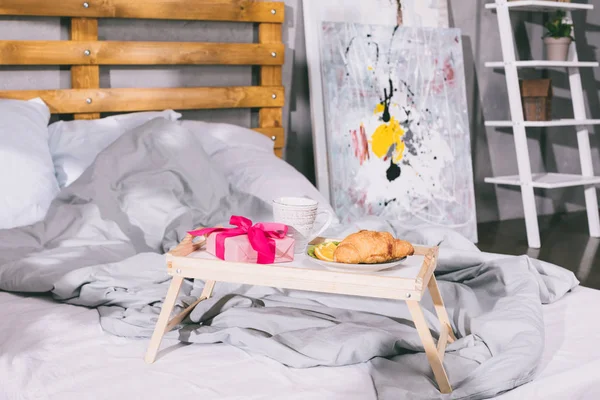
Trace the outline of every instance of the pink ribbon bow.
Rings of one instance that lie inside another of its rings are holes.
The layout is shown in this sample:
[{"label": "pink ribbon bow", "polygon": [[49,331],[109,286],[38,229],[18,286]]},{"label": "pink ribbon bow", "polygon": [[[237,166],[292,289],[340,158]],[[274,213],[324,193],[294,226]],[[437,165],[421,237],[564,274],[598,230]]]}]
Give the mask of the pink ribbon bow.
[{"label": "pink ribbon bow", "polygon": [[220,232],[216,237],[216,256],[224,260],[225,246],[225,239],[231,237],[247,234],[250,243],[252,247],[258,254],[257,263],[262,264],[270,264],[274,262],[276,253],[276,249],[275,238],[280,239],[284,238],[288,231],[288,226],[284,224],[274,223],[258,223],[253,226],[251,220],[241,216],[232,216],[230,219],[230,224],[238,227],[236,228],[206,228],[188,232],[191,236],[207,236],[215,232]]}]

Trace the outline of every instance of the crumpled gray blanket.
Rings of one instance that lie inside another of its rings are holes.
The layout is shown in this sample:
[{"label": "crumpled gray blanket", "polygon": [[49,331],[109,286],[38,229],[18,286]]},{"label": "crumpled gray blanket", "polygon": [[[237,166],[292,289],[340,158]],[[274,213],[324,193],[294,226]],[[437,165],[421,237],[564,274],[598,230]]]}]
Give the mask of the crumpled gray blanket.
[{"label": "crumpled gray blanket", "polygon": [[[437,278],[458,341],[448,346],[444,364],[454,389],[452,395],[440,395],[405,302],[217,283],[213,297],[197,306],[183,326],[169,335],[191,343],[228,343],[252,354],[265,355],[293,368],[360,364],[369,370],[379,399],[487,399],[533,379],[545,345],[541,305],[558,300],[579,283],[571,271],[529,258],[483,253],[457,233],[432,228],[409,232],[397,230],[392,220],[365,219],[350,226],[334,226],[327,234],[338,237],[362,229],[388,230],[417,244],[441,245]],[[61,192],[42,223],[0,232],[0,290],[26,292],[51,292],[56,300],[99,309],[103,329],[114,335],[145,338],[151,335],[169,282],[163,253],[176,245],[190,228],[226,223],[232,213],[267,222],[271,217],[268,205],[229,186],[217,167],[212,165],[195,137],[175,123],[157,118],[123,136],[101,154],[80,179]],[[201,281],[186,281],[178,302],[179,309],[194,301],[204,286]],[[439,334],[439,326],[428,295],[421,303],[435,339]]]}]

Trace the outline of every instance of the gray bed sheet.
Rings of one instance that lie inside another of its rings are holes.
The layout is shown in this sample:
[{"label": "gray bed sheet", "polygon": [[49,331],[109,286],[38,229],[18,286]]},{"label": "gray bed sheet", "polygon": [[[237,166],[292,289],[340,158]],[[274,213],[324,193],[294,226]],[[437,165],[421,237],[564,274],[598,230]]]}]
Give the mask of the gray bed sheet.
[{"label": "gray bed sheet", "polygon": [[[487,399],[533,380],[544,348],[544,328],[541,305],[556,301],[579,283],[571,271],[530,258],[483,253],[457,233],[433,228],[402,232],[392,222],[371,218],[346,226],[333,226],[327,234],[339,236],[361,229],[388,230],[417,244],[442,246],[436,275],[458,340],[448,346],[444,364],[455,391],[449,395],[440,395],[406,305],[402,302],[229,284],[217,284],[213,298],[198,305],[184,324],[169,335],[190,343],[227,343],[253,353],[267,356],[293,368],[332,367],[362,363],[368,367],[379,399]],[[256,221],[270,221],[272,212],[267,204],[230,186],[217,166],[212,165],[195,136],[177,124],[157,118],[128,133],[107,148],[75,183],[63,190],[52,204],[45,220],[32,226],[0,231],[0,290],[18,292],[49,292],[59,301],[98,309],[103,330],[113,335],[144,338],[150,337],[169,283],[164,253],[177,244],[190,228],[227,223],[230,215],[245,215]],[[178,302],[178,309],[191,303],[201,292],[203,281],[186,281]],[[435,338],[439,336],[439,327],[431,301],[427,298],[421,302]]]}]

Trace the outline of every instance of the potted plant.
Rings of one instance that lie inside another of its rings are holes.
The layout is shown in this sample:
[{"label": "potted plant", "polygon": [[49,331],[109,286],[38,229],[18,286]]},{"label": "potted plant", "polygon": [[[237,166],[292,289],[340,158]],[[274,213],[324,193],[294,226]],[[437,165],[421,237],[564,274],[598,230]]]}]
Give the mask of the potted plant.
[{"label": "potted plant", "polygon": [[574,39],[572,36],[572,32],[573,28],[572,23],[565,18],[565,12],[559,9],[550,20],[545,23],[545,28],[548,30],[544,36],[544,41],[546,48],[547,59],[554,61],[567,61],[569,46]]}]

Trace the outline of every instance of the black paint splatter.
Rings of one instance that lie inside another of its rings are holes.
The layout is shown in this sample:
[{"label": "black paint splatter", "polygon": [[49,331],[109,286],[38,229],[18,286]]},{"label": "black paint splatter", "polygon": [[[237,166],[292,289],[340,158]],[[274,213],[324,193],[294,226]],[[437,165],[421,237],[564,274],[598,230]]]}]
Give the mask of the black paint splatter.
[{"label": "black paint splatter", "polygon": [[[375,63],[375,67],[376,67],[379,61],[380,55],[380,49],[378,43],[373,42],[368,40],[367,45],[370,46],[375,46],[376,56]],[[344,55],[347,58],[350,51],[353,45],[353,43],[356,38],[357,37],[352,37],[345,50]],[[350,76],[350,72],[346,72],[346,76]],[[372,34],[367,34],[367,37],[370,38]],[[344,65],[348,66],[348,64],[346,60]]]},{"label": "black paint splatter", "polygon": [[352,44],[355,39],[355,37],[353,37],[350,41],[345,51],[345,56],[347,56],[351,48]]},{"label": "black paint splatter", "polygon": [[407,91],[410,96],[414,97],[414,93],[415,92],[411,91],[410,87],[406,81],[402,80],[401,81],[401,82],[405,87]]},{"label": "black paint splatter", "polygon": [[398,178],[401,174],[401,170],[399,166],[395,164],[394,164],[393,160],[390,160],[390,167],[387,169],[386,174],[387,179],[391,182]]},{"label": "black paint splatter", "polygon": [[382,119],[385,123],[389,122],[391,118],[389,110],[389,106],[392,98],[394,94],[394,90],[393,83],[391,79],[389,79],[389,96],[386,88],[384,88],[384,99],[382,100],[380,104],[384,105],[384,110],[383,112]]},{"label": "black paint splatter", "polygon": [[380,53],[379,45],[376,43],[372,42],[368,42],[368,45],[374,45],[376,48],[376,52],[375,67],[378,64]]},{"label": "black paint splatter", "polygon": [[387,60],[387,64],[390,65],[392,64],[391,60],[391,56],[392,48],[393,48],[392,44],[394,40],[395,35],[400,25],[396,25],[394,28],[393,32],[390,39],[388,55]]},{"label": "black paint splatter", "polygon": [[396,197],[395,199],[394,197],[393,199],[385,201],[384,203],[384,207],[385,205],[386,207],[391,203],[397,201]]},{"label": "black paint splatter", "polygon": [[403,123],[406,125],[408,125],[410,121],[411,110],[409,109],[404,108],[405,113],[407,117],[406,116],[406,120]]}]

